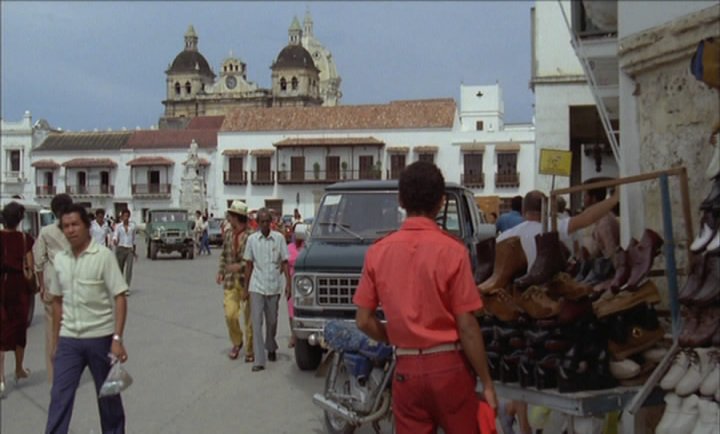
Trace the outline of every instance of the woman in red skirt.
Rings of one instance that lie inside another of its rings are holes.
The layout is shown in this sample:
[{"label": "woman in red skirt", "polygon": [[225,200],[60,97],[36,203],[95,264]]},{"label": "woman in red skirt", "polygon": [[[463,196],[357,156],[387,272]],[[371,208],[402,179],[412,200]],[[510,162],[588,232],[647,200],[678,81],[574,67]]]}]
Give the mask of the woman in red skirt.
[{"label": "woman in red skirt", "polygon": [[32,269],[33,260],[31,251],[34,241],[32,237],[18,230],[24,216],[24,207],[16,202],[10,202],[1,210],[6,227],[0,233],[0,396],[4,391],[5,387],[4,368],[4,351],[15,351],[15,374],[16,382],[29,376],[30,371],[24,368],[23,364],[26,342],[30,302],[32,295],[29,284],[23,272],[24,265]]}]

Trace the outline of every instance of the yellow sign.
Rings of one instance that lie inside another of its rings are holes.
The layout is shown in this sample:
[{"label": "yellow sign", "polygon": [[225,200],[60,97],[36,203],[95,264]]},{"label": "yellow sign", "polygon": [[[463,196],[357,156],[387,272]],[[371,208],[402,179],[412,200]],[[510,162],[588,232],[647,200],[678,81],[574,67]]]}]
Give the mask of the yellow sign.
[{"label": "yellow sign", "polygon": [[539,172],[540,174],[564,176],[569,177],[571,174],[572,152],[570,151],[547,149],[540,149],[540,165]]}]

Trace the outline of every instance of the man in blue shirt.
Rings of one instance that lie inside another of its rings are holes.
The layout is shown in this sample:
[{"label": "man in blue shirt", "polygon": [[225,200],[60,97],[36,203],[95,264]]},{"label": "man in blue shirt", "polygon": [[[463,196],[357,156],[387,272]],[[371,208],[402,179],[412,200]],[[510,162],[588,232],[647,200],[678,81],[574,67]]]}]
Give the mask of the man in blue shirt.
[{"label": "man in blue shirt", "polygon": [[512,198],[511,203],[511,211],[502,214],[498,219],[496,223],[496,228],[499,234],[516,226],[524,221],[521,213],[522,209],[522,205],[523,197],[518,195]]}]

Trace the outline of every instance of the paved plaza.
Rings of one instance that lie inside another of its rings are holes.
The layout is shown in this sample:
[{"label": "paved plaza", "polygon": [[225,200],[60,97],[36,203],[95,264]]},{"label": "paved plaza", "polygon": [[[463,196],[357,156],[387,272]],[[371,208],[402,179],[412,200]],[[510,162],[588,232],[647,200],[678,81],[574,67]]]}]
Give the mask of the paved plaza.
[{"label": "paved plaza", "polygon": [[[163,255],[155,262],[141,256],[135,265],[125,338],[129,359],[125,366],[136,382],[123,394],[128,433],[152,434],[297,433],[319,434],[324,432],[322,411],[312,404],[312,394],[322,390],[324,380],[311,372],[302,372],[295,366],[292,349],[287,348],[289,329],[286,307],[280,308],[278,362],[268,362],[266,371],[252,373],[250,364],[243,363],[244,350],[235,362],[225,356],[230,346],[223,318],[222,288],[214,283],[219,251],[214,248],[212,256],[201,256],[192,261],[180,259],[179,254]],[[0,434],[44,433],[50,394],[44,364],[44,321],[42,309],[38,307],[28,334],[26,367],[32,370],[31,378],[18,386],[14,385],[14,356],[7,352],[6,365],[7,395],[0,403]],[[86,369],[76,399],[70,432],[77,434],[101,434],[92,377]],[[372,433],[369,426],[357,433]],[[144,252],[144,245],[138,244],[138,252]]]}]

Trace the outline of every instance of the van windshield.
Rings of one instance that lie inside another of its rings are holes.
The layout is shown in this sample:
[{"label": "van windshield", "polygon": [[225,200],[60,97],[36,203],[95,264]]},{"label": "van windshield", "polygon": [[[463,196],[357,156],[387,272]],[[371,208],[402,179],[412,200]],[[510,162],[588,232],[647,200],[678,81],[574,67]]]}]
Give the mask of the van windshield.
[{"label": "van windshield", "polygon": [[167,211],[157,211],[152,213],[152,222],[181,222],[188,221],[188,217],[187,213],[179,211],[175,212]]},{"label": "van windshield", "polygon": [[405,218],[405,211],[399,207],[397,192],[364,192],[360,193],[333,193],[325,195],[313,224],[312,238],[319,238],[345,240],[374,240],[392,231],[397,230]]}]

